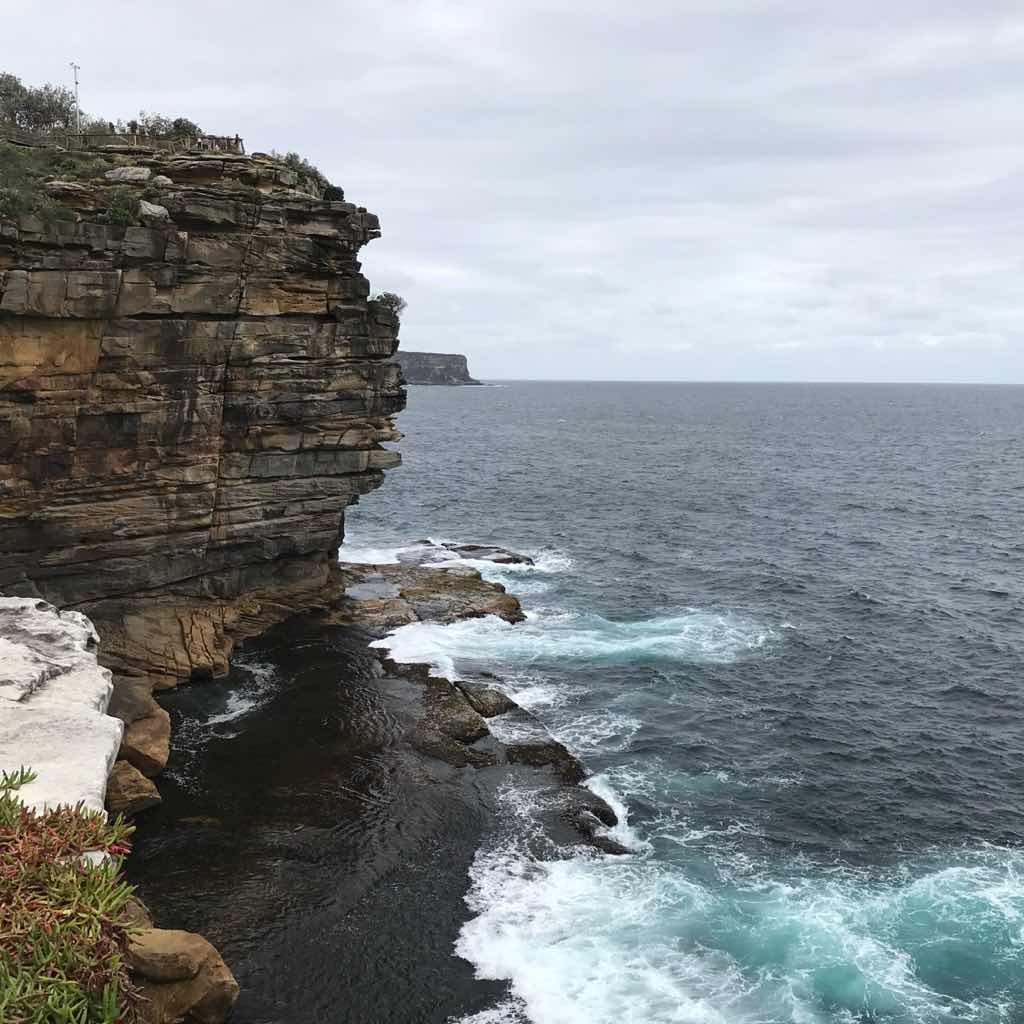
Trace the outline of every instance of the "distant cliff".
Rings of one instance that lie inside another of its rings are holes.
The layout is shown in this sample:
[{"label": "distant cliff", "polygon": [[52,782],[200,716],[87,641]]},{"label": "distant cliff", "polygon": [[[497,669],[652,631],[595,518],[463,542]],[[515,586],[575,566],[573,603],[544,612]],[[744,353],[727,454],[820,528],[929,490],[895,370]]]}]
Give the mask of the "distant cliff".
[{"label": "distant cliff", "polygon": [[394,357],[402,369],[406,384],[455,385],[478,385],[482,382],[470,377],[466,356],[458,354],[398,351]]}]

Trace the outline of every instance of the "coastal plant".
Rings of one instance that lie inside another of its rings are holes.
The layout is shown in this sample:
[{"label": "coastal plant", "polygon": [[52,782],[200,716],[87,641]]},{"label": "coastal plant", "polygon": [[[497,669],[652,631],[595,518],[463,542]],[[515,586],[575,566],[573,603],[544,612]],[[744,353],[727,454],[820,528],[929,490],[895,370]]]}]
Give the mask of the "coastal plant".
[{"label": "coastal plant", "polygon": [[[136,995],[128,974],[126,954],[131,932],[124,915],[133,890],[122,878],[121,869],[132,828],[119,819],[109,824],[102,813],[88,811],[81,805],[36,811],[23,806],[17,792],[36,777],[30,770],[23,768],[13,772],[0,772],[0,1020],[8,1024],[113,1024],[135,1020]],[[101,855],[95,863],[86,854]]]},{"label": "coastal plant", "polygon": [[331,187],[331,182],[315,165],[295,152],[289,152],[283,155],[273,150],[271,155],[299,175],[311,181],[322,195],[327,188]]},{"label": "coastal plant", "polygon": [[12,218],[22,215],[37,215],[46,220],[54,219],[59,211],[58,205],[47,195],[43,187],[48,177],[52,177],[54,151],[22,147],[9,144],[0,144],[0,217]]},{"label": "coastal plant", "polygon": [[127,186],[120,186],[110,190],[107,196],[107,202],[102,218],[104,222],[113,225],[125,226],[134,224],[139,207],[139,202],[135,191]]},{"label": "coastal plant", "polygon": [[398,294],[391,292],[381,292],[371,297],[371,300],[381,305],[387,309],[399,320],[407,306],[407,302]]}]

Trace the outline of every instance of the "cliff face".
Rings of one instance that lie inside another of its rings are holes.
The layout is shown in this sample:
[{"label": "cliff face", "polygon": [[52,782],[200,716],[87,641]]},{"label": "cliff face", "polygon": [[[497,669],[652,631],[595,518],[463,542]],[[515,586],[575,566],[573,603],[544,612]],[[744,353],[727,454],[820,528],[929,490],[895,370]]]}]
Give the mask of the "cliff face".
[{"label": "cliff face", "polygon": [[[117,673],[165,687],[182,678],[222,674],[233,641],[324,599],[348,505],[382,483],[382,471],[400,460],[380,444],[396,437],[389,417],[404,406],[404,390],[394,363],[397,323],[389,312],[371,301],[356,254],[380,232],[377,217],[347,202],[322,201],[296,190],[296,174],[270,158],[215,155],[172,158],[138,152],[123,156],[98,155],[89,180],[46,184],[62,213],[48,224],[34,216],[0,221],[0,593],[38,593],[57,606],[81,609],[96,623],[103,638],[102,659]],[[111,208],[127,204],[131,224],[111,224]]]},{"label": "cliff face", "polygon": [[396,354],[396,360],[401,368],[406,383],[413,384],[454,385],[477,385],[481,383],[470,376],[466,356],[459,354],[449,354],[403,351]]}]

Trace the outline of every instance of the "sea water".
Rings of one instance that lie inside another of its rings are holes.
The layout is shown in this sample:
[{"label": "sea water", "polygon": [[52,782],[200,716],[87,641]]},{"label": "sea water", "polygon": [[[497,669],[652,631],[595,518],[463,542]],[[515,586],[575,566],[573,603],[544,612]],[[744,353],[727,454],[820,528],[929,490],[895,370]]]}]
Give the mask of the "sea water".
[{"label": "sea water", "polygon": [[[413,388],[402,418],[404,465],[366,505],[350,512],[344,559],[388,562],[419,538],[500,544],[533,555],[535,567],[472,564],[522,598],[528,619],[515,627],[495,619],[402,627],[385,641],[397,659],[430,662],[449,677],[487,669],[594,773],[586,784],[613,804],[622,818],[613,833],[632,853],[537,860],[529,797],[511,788],[501,793],[503,827],[477,851],[466,896],[470,916],[452,953],[473,963],[479,977],[508,981],[510,997],[463,1024],[641,1024],[645,1022],[950,1022],[1024,1022],[1024,389],[999,387],[510,383],[500,389]],[[524,725],[498,720],[493,731],[512,739]]]}]

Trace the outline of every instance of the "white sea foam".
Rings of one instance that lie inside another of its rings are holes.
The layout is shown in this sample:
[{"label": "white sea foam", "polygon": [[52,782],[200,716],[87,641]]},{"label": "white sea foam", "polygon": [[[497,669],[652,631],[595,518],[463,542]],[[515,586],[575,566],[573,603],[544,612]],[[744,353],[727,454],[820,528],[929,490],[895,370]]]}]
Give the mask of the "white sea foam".
[{"label": "white sea foam", "polygon": [[602,708],[602,710],[587,712],[558,721],[556,726],[558,739],[579,754],[584,755],[600,752],[605,754],[621,752],[627,749],[642,725],[641,719]]},{"label": "white sea foam", "polygon": [[1019,965],[1024,954],[1024,854],[1009,850],[985,850],[971,854],[949,853],[963,862],[906,878],[920,867],[886,875],[842,868],[784,880],[751,873],[742,886],[706,886],[690,879],[681,866],[649,857],[592,857],[545,862],[532,861],[513,840],[478,853],[467,902],[475,915],[462,929],[456,951],[475,964],[478,976],[510,982],[514,1008],[521,1006],[534,1024],[652,1024],[711,1021],[727,1024],[794,1021],[815,1024],[880,1018],[901,1024],[934,1024],[941,1019],[1003,1024],[1015,1019],[1012,999],[957,999],[934,988],[950,959],[989,971],[988,989],[1020,992]]},{"label": "white sea foam", "polygon": [[408,550],[409,545],[375,546],[364,546],[345,543],[339,550],[339,560],[346,563],[371,565],[398,564],[400,560],[398,556],[401,552]]},{"label": "white sea foam", "polygon": [[514,668],[539,661],[586,660],[600,662],[676,661],[694,663],[728,663],[766,645],[775,635],[770,629],[736,616],[691,609],[679,615],[631,622],[615,622],[593,614],[541,610],[527,612],[527,621],[513,626],[493,616],[443,625],[428,623],[415,623],[401,627],[372,646],[391,650],[391,657],[400,662],[419,662],[433,665],[437,674],[452,678],[460,658],[479,664],[511,664]]},{"label": "white sea foam", "polygon": [[224,709],[219,713],[210,716],[200,723],[203,728],[208,728],[237,720],[249,712],[265,704],[272,696],[277,678],[277,669],[272,665],[243,655],[236,658],[232,667],[243,675],[243,680],[236,683],[227,698]]}]

